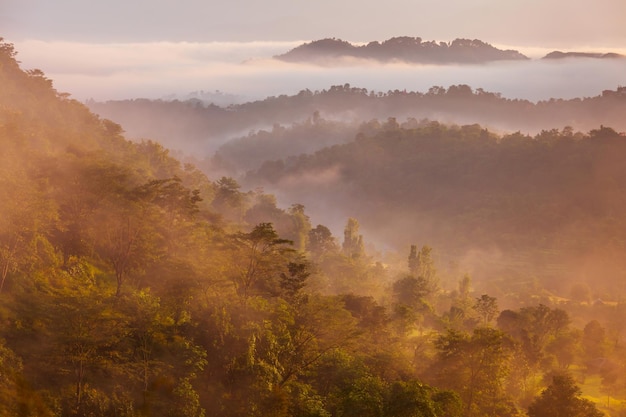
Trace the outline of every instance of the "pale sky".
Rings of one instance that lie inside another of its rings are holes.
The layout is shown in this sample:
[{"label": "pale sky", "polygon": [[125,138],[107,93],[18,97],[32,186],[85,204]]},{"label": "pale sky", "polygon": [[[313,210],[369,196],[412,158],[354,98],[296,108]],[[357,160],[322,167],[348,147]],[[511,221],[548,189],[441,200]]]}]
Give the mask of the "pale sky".
[{"label": "pale sky", "polygon": [[0,0],[0,36],[15,42],[28,39],[103,42],[188,41],[204,42],[217,41],[281,41],[310,40],[333,37],[355,42],[387,39],[394,36],[419,36],[426,40],[450,41],[456,38],[476,38],[494,44],[519,45],[566,49],[581,46],[622,48],[626,46],[626,0],[388,0],[375,2],[370,0],[227,0]]},{"label": "pale sky", "polygon": [[351,66],[329,69],[290,65],[266,59],[287,51],[305,41],[334,37],[353,42],[383,41],[395,36],[418,36],[427,41],[451,41],[457,38],[479,39],[500,48],[515,49],[533,58],[538,58],[553,50],[615,52],[626,54],[626,0],[388,0],[377,2],[368,0],[50,0],[0,0],[0,37],[15,44],[23,69],[42,69],[59,91],[70,93],[74,98],[104,100],[142,97],[159,98],[174,95],[182,97],[194,91],[221,91],[252,99],[281,94],[294,94],[303,89],[322,89],[345,83],[375,91],[402,89],[424,91],[435,85],[467,84],[473,87],[501,93],[506,97],[536,100],[557,97],[565,98],[597,95],[603,90],[626,84],[626,60],[570,64],[539,62],[472,67],[388,66]]}]

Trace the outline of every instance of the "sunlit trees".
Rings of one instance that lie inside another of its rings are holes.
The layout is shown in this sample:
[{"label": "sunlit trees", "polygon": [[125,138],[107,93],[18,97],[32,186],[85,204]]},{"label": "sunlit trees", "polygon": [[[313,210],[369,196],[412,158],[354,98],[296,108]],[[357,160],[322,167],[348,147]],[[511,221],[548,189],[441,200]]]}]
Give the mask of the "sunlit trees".
[{"label": "sunlit trees", "polygon": [[308,233],[311,229],[311,225],[309,217],[305,213],[305,207],[301,204],[294,204],[289,208],[288,212],[291,217],[292,226],[291,229],[291,234],[285,234],[289,239],[289,236],[294,243],[295,250],[304,251],[307,249]]},{"label": "sunlit trees", "polygon": [[432,377],[436,380],[436,385],[458,392],[463,402],[464,410],[463,416],[486,416],[497,415],[512,416],[516,415],[516,409],[511,399],[507,395],[505,389],[505,382],[511,366],[512,343],[507,335],[498,330],[486,327],[478,327],[470,334],[453,331],[440,335],[435,342],[437,350],[437,357],[432,366]]},{"label": "sunlit trees", "polygon": [[432,292],[432,289],[423,277],[407,276],[398,280],[393,283],[393,292],[395,304],[394,307],[394,313],[404,331],[410,331],[421,325],[425,316],[433,309],[426,299]]},{"label": "sunlit trees", "polygon": [[[510,288],[492,288],[504,297],[472,296],[469,274],[460,281],[456,293],[439,287],[435,260],[459,253],[412,245],[408,256],[367,254],[357,220],[348,218],[341,248],[323,224],[313,228],[302,204],[280,209],[274,196],[245,190],[232,178],[224,177],[213,183],[189,165],[184,167],[155,142],[127,142],[119,125],[88,113],[81,104],[56,93],[40,71],[21,74],[10,47],[0,42],[0,141],[5,152],[0,178],[0,415],[83,416],[287,417],[408,416],[451,417],[513,416],[532,402],[543,375],[559,370],[588,368],[599,373],[586,382],[598,384],[608,400],[623,397],[620,304],[566,303],[555,309],[556,301],[538,286],[530,290],[546,304],[524,304]],[[461,161],[467,153],[508,156],[507,162],[490,161],[500,167],[538,153],[536,146],[568,148],[572,157],[558,159],[560,164],[581,157],[569,147],[589,140],[556,130],[543,131],[534,143],[520,134],[499,142],[478,125],[458,127],[416,120],[401,126],[391,118],[384,132],[376,120],[363,125],[366,132],[356,141],[361,151],[413,156],[402,164],[367,165],[370,178],[361,194],[374,197],[384,187],[385,204],[400,195],[411,200],[413,188],[427,203],[413,198],[414,210],[426,215],[439,207],[433,203],[457,195],[439,184],[448,177],[469,183],[483,179]],[[528,409],[537,416],[550,404],[562,401],[596,415],[567,380],[556,380]],[[451,221],[431,226],[454,231],[455,239],[486,242],[480,227],[470,234],[458,227],[476,213],[442,212]],[[407,167],[431,168],[442,143],[454,173],[437,178],[411,174]],[[613,132],[602,127],[591,140],[615,146]],[[367,92],[345,86],[331,92],[338,97],[348,94],[367,98]],[[390,187],[382,186],[391,170],[408,173]],[[490,326],[498,310],[497,300],[510,307],[498,316],[498,330]],[[460,87],[430,95],[467,95],[467,89]],[[358,172],[358,163],[347,162],[345,173]],[[507,182],[499,176],[492,177],[496,189]],[[485,280],[478,274],[475,288],[485,288]],[[334,150],[323,153],[331,164]],[[298,162],[279,165],[282,172]],[[385,211],[384,221],[396,221]],[[506,204],[519,205],[516,197]],[[582,329],[572,325],[588,322]],[[405,93],[389,92],[395,98]]]},{"label": "sunlit trees", "polygon": [[54,265],[57,257],[49,241],[49,234],[57,220],[57,212],[52,201],[46,198],[46,195],[35,188],[36,183],[18,177],[20,173],[16,172],[11,174],[10,178],[0,176],[0,228],[0,292],[2,292],[10,274],[33,272],[37,267],[43,264]]},{"label": "sunlit trees", "polygon": [[22,369],[22,363],[20,359],[12,350],[5,346],[4,341],[0,339],[0,415],[17,415],[20,407],[20,397],[19,393],[20,389],[20,381]]},{"label": "sunlit trees", "polygon": [[216,183],[216,192],[212,204],[215,210],[229,220],[241,222],[244,212],[245,196],[238,190],[242,187],[236,180],[230,177],[221,177]]},{"label": "sunlit trees", "polygon": [[481,317],[483,325],[487,325],[492,321],[499,312],[498,307],[497,300],[495,297],[491,297],[484,293],[481,297],[477,298],[473,308],[477,313]]},{"label": "sunlit trees", "polygon": [[545,356],[545,349],[549,342],[554,339],[568,328],[570,321],[568,314],[563,310],[558,308],[552,309],[545,305],[541,304],[537,306],[520,308],[519,312],[508,310],[502,311],[497,320],[498,328],[507,333],[520,343],[521,349],[529,364],[533,366],[539,366],[542,360]]},{"label": "sunlit trees", "polygon": [[396,382],[389,387],[389,392],[385,400],[385,409],[383,415],[386,417],[412,417],[416,416],[425,417],[459,417],[463,415],[462,404],[458,395],[451,391],[438,391],[429,386],[417,381],[409,381],[407,382]]},{"label": "sunlit trees", "polygon": [[605,415],[597,409],[594,403],[586,399],[581,397],[581,392],[571,376],[566,374],[554,375],[552,382],[532,403],[528,408],[528,413],[529,417],[601,417]]},{"label": "sunlit trees", "polygon": [[329,253],[333,253],[338,251],[338,246],[335,239],[332,235],[331,231],[324,225],[318,225],[308,232],[308,240],[309,244],[308,248],[314,259],[318,259]]},{"label": "sunlit trees", "polygon": [[285,254],[294,251],[291,249],[292,241],[280,238],[271,223],[261,223],[248,233],[239,233],[233,236],[233,242],[236,246],[236,269],[232,278],[236,285],[238,293],[244,302],[255,291],[267,294],[275,294],[279,292],[279,281],[280,274],[286,264]]},{"label": "sunlit trees", "polygon": [[98,383],[100,372],[109,372],[113,375],[119,375],[120,363],[108,359],[116,357],[116,345],[124,335],[119,327],[121,318],[112,306],[109,299],[102,299],[92,284],[84,283],[80,291],[61,294],[55,298],[57,305],[51,308],[51,322],[47,325],[57,336],[56,344],[51,351],[52,355],[49,360],[58,366],[60,372],[56,375],[60,388],[64,388],[63,379],[67,378],[67,388],[74,395],[65,398],[64,408],[67,415],[82,415],[93,407],[93,394],[104,395],[103,386]]},{"label": "sunlit trees", "polygon": [[103,258],[112,267],[116,281],[116,295],[120,296],[129,274],[133,272],[138,273],[148,264],[163,255],[165,246],[159,231],[155,228],[156,222],[155,218],[158,214],[148,202],[142,199],[142,195],[135,190],[125,190],[121,193],[103,201],[94,216],[90,229],[94,247]]}]

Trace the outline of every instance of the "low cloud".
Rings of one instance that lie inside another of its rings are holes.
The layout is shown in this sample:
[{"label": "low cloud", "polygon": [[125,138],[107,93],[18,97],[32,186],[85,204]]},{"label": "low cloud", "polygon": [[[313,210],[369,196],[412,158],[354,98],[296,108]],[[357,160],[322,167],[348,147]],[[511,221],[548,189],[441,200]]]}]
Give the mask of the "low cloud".
[{"label": "low cloud", "polygon": [[[626,59],[600,60],[592,59],[547,61],[541,60],[500,62],[484,65],[462,65],[439,66],[431,65],[383,64],[360,61],[344,61],[340,66],[293,64],[270,59],[275,55],[288,51],[302,42],[215,42],[203,43],[175,42],[100,44],[65,42],[48,42],[32,40],[16,43],[19,58],[25,69],[40,68],[53,80],[57,90],[68,93],[80,100],[91,98],[99,100],[138,98],[158,98],[176,95],[184,98],[190,91],[223,91],[249,100],[284,94],[294,94],[303,89],[319,90],[346,83],[373,91],[403,90],[424,91],[435,85],[467,84],[473,87],[501,93],[504,97],[534,100],[596,96],[603,90],[626,84]],[[530,48],[533,56],[538,56],[545,51]]]},{"label": "low cloud", "polygon": [[341,168],[337,165],[319,170],[309,171],[302,173],[287,176],[281,180],[278,188],[295,189],[303,187],[320,186],[330,186],[339,183],[341,179]]}]

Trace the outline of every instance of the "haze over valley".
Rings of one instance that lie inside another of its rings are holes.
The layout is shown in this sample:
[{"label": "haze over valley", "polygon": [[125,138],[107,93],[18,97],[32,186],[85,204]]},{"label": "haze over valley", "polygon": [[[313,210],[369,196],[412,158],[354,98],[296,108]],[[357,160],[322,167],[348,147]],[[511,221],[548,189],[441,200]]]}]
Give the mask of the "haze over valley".
[{"label": "haze over valley", "polygon": [[360,1],[300,3],[285,0],[213,2],[4,0],[0,8],[0,136],[4,159],[0,167],[0,416],[95,417],[626,417],[626,134],[626,7],[622,0],[601,0],[592,6],[560,0],[540,1],[390,0],[383,5]]},{"label": "haze over valley", "polygon": [[[304,41],[260,42],[186,42],[108,43],[91,44],[83,42],[24,40],[15,43],[20,52],[20,59],[27,68],[40,68],[55,81],[56,88],[71,93],[73,97],[82,101],[89,99],[100,101],[138,98],[161,99],[173,98],[184,99],[191,93],[201,90],[208,92],[218,91],[237,96],[234,101],[239,103],[283,94],[292,95],[304,89],[319,90],[346,83],[370,90],[385,92],[391,90],[425,91],[436,85],[446,87],[457,84],[464,84],[502,94],[506,98],[527,99],[533,101],[560,98],[564,99],[594,96],[605,89],[613,89],[623,80],[624,60],[572,59],[565,61],[540,59],[555,49],[537,48],[518,49],[532,60],[491,62],[487,65],[458,65],[408,64],[404,62],[387,63],[347,59],[332,67],[317,65],[313,63],[292,63],[271,59],[300,45]],[[603,53],[612,52],[626,54],[623,48],[600,48]],[[501,49],[515,48],[502,45]],[[482,39],[489,43],[493,39]],[[453,39],[440,39],[447,42]]]}]

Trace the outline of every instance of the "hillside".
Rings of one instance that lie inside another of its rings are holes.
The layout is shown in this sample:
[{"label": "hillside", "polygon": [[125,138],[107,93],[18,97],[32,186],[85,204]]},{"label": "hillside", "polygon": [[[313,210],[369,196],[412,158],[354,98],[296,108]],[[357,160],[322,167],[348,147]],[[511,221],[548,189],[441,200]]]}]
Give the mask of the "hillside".
[{"label": "hillside", "polygon": [[[447,88],[436,86],[425,92],[399,90],[384,92],[375,92],[345,84],[333,86],[323,91],[304,90],[293,96],[282,95],[252,102],[224,107],[203,104],[197,101],[170,101],[141,99],[86,103],[93,112],[119,123],[131,138],[152,138],[172,149],[179,149],[200,157],[212,155],[223,144],[234,138],[261,130],[271,131],[276,124],[287,127],[294,123],[304,123],[316,113],[324,120],[350,125],[393,117],[400,121],[411,118],[420,120],[425,118],[442,122],[459,124],[478,123],[492,130],[517,131],[533,134],[559,127],[571,126],[574,130],[588,131],[602,125],[610,126],[619,131],[626,131],[626,122],[623,115],[626,110],[626,100],[622,94],[611,94],[609,90],[594,97],[570,99],[554,99],[536,102],[503,97],[499,94],[463,85],[454,85]],[[294,151],[292,155],[311,151],[315,144],[310,142]],[[322,141],[321,145],[326,146],[329,141]],[[352,138],[353,134],[339,141]]]},{"label": "hillside", "polygon": [[[569,129],[548,131],[534,138],[516,134],[499,137],[476,125],[461,127],[411,119],[401,126],[393,119],[359,125],[356,140],[308,155],[265,164],[246,180],[280,188],[324,204],[325,219],[346,208],[362,214],[364,221],[344,216],[343,240],[322,224],[312,225],[308,207],[295,201],[286,209],[260,187],[248,192],[236,179],[225,176],[213,181],[191,165],[173,158],[165,147],[151,140],[129,141],[117,123],[97,116],[67,94],[59,93],[41,71],[20,69],[14,47],[0,40],[0,136],[4,156],[0,178],[0,415],[59,417],[257,417],[274,416],[313,417],[395,416],[476,417],[535,415],[556,406],[595,417],[615,411],[605,405],[606,396],[616,404],[625,398],[623,326],[626,310],[619,299],[622,287],[607,278],[620,275],[623,250],[624,137],[605,126],[582,135]],[[476,278],[468,274],[466,259],[448,259],[473,239],[478,247],[489,241],[533,257],[534,266],[519,261],[498,283],[475,267]],[[247,137],[252,142],[281,137],[337,135],[336,139],[354,129],[325,120],[315,113],[308,122]],[[528,276],[551,267],[554,253],[544,249],[556,247],[557,255],[577,255],[570,265],[590,274],[587,281],[562,269],[560,278],[569,291],[569,299],[547,275]],[[370,230],[403,231],[411,234],[409,244],[383,258],[373,248]],[[616,269],[596,269],[594,260]],[[606,302],[590,300],[608,295]]]},{"label": "hillside", "polygon": [[620,54],[608,52],[610,53],[583,52],[570,52],[552,51],[542,58],[545,59],[553,59],[576,58],[583,58],[606,59],[611,59],[626,58],[626,56]]},{"label": "hillside", "polygon": [[329,38],[318,40],[303,44],[283,54],[274,57],[276,59],[291,62],[298,62],[319,63],[329,65],[340,62],[341,59],[352,58],[385,62],[404,62],[414,64],[473,64],[504,60],[523,60],[528,58],[517,51],[511,50],[501,50],[479,40],[459,39],[449,42],[424,41],[420,38],[404,36],[391,38],[382,42],[374,41],[370,42],[365,45],[355,45],[339,39]]},{"label": "hillside", "polygon": [[566,292],[570,281],[592,279],[596,288],[604,288],[608,295],[620,285],[615,279],[626,267],[620,248],[626,237],[626,225],[619,214],[626,202],[626,170],[622,162],[626,156],[626,138],[608,127],[601,127],[584,134],[569,129],[544,131],[533,137],[518,133],[498,135],[476,125],[450,126],[430,121],[399,123],[394,118],[359,134],[353,142],[326,148],[314,153],[266,163],[259,169],[249,172],[244,183],[251,187],[258,186],[281,195],[284,200],[300,201],[308,207],[313,215],[319,215],[332,205],[334,214],[353,216],[361,220],[371,239],[401,248],[418,238],[440,249],[442,259],[468,262],[462,267],[472,269],[484,279],[526,279],[523,275],[538,277],[551,288]]}]

